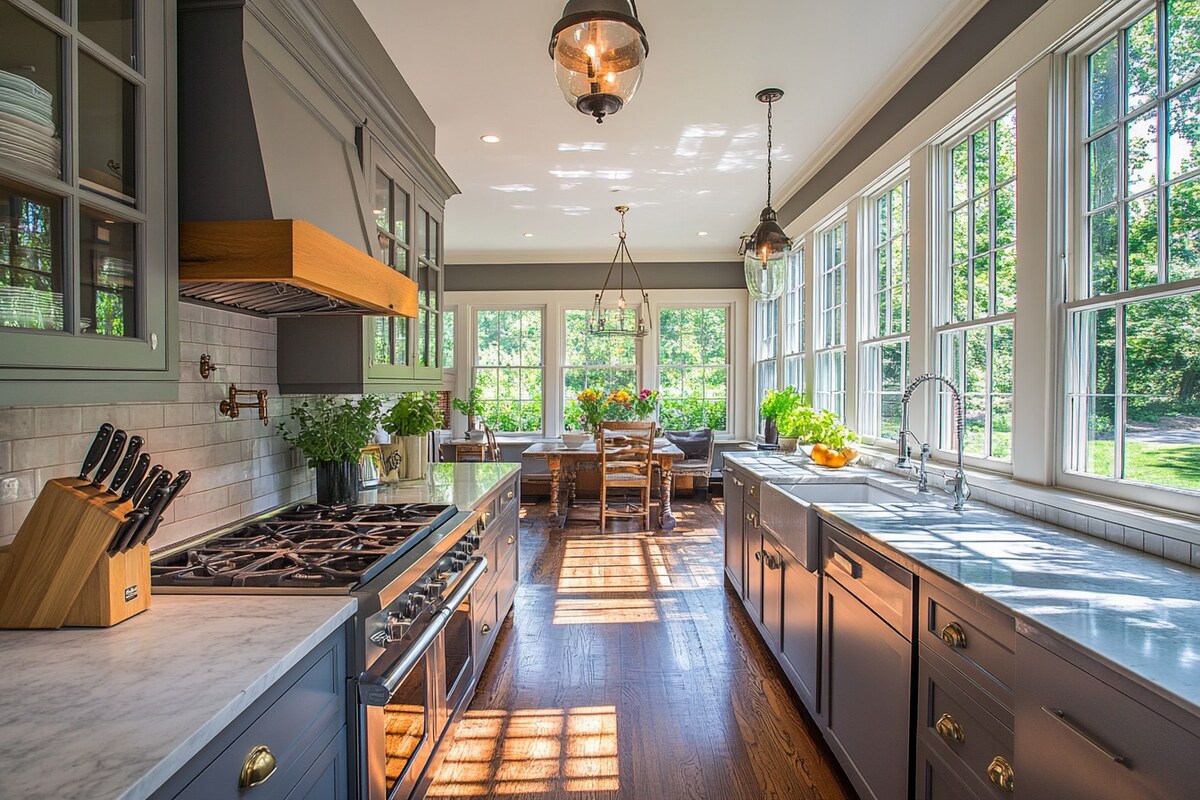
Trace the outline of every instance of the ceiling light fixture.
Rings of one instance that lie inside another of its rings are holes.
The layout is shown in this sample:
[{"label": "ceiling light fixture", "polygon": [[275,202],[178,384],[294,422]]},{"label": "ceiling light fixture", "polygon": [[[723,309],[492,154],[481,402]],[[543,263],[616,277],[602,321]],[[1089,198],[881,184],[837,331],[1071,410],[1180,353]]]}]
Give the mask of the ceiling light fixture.
[{"label": "ceiling light fixture", "polygon": [[756,93],[756,99],[768,105],[767,118],[768,131],[767,146],[767,203],[760,215],[759,223],[752,233],[742,235],[739,254],[744,256],[744,271],[748,291],[753,300],[770,300],[779,297],[783,293],[786,260],[791,251],[793,243],[778,223],[776,213],[771,204],[772,184],[772,104],[783,96],[783,91],[777,88],[766,88]]},{"label": "ceiling light fixture", "polygon": [[[649,325],[642,313],[648,308],[648,296],[643,287],[639,272],[626,244],[625,215],[630,208],[625,205],[619,205],[614,208],[620,214],[621,228],[618,234],[619,242],[602,289],[595,296],[593,310],[589,324],[589,333],[593,335],[632,336],[640,339],[647,334]],[[635,308],[629,308],[624,293],[625,264],[627,257],[635,277],[641,301]],[[613,309],[605,309],[603,300],[618,260],[620,264],[617,308],[614,316]]]},{"label": "ceiling light fixture", "polygon": [[531,232],[526,232],[522,235],[526,238],[533,238],[534,236],[535,235]]},{"label": "ceiling light fixture", "polygon": [[498,143],[501,141],[499,136],[494,134],[485,134],[480,137],[481,141],[488,144],[493,144]]},{"label": "ceiling light fixture", "polygon": [[702,237],[708,235],[708,231],[698,231],[697,235]]},{"label": "ceiling light fixture", "polygon": [[598,123],[602,123],[604,116],[621,110],[632,98],[640,83],[648,47],[645,31],[639,20],[634,0],[568,0],[559,21],[554,25],[549,45],[549,55],[555,63],[556,80],[567,102],[581,112],[595,117]]}]

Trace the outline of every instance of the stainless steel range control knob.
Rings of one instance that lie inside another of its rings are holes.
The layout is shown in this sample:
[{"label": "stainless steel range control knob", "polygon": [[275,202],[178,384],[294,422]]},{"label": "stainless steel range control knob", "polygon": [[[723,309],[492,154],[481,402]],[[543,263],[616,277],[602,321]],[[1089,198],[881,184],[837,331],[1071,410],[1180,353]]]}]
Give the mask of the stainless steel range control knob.
[{"label": "stainless steel range control knob", "polygon": [[452,556],[451,568],[453,572],[461,572],[465,567],[468,561],[468,555],[464,553],[454,553]]},{"label": "stainless steel range control knob", "polygon": [[413,593],[408,595],[405,616],[413,618],[419,615],[426,605],[429,599],[425,594],[419,593]]},{"label": "stainless steel range control knob", "polygon": [[386,627],[387,642],[395,642],[401,640],[412,624],[412,620],[393,613],[389,613],[387,618]]},{"label": "stainless steel range control knob", "polygon": [[425,594],[432,598],[440,598],[444,589],[444,583],[433,580],[428,580],[422,588]]},{"label": "stainless steel range control knob", "polygon": [[458,550],[460,554],[469,555],[475,551],[475,547],[476,546],[465,540],[458,545]]},{"label": "stainless steel range control knob", "polygon": [[464,537],[464,541],[472,546],[472,548],[477,549],[481,542],[481,538],[477,535],[473,534],[469,534]]}]

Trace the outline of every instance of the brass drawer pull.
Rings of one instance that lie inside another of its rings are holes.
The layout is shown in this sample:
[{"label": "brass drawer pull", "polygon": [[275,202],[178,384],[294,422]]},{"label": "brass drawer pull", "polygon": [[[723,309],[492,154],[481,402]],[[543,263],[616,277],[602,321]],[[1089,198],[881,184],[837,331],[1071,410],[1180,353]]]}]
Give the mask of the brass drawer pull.
[{"label": "brass drawer pull", "polygon": [[1002,756],[997,756],[992,759],[987,768],[987,776],[990,782],[1002,790],[1012,793],[1015,787],[1015,779],[1012,765]]},{"label": "brass drawer pull", "polygon": [[515,495],[513,490],[509,490],[506,494],[506,500],[511,500],[513,499]]},{"label": "brass drawer pull", "polygon": [[507,544],[510,545],[514,544],[516,541],[516,536],[510,534],[507,539]]},{"label": "brass drawer pull", "polygon": [[964,649],[967,647],[967,637],[965,632],[961,625],[957,622],[950,622],[941,630],[940,635],[943,642],[950,647]]},{"label": "brass drawer pull", "polygon": [[752,512],[746,512],[745,517],[746,521],[750,523],[752,526],[757,527],[758,525],[757,516]]},{"label": "brass drawer pull", "polygon": [[732,482],[739,487],[743,487],[744,483],[737,478],[731,475],[730,477]]},{"label": "brass drawer pull", "polygon": [[1066,718],[1064,710],[1059,709],[1051,709],[1043,706],[1041,709],[1086,742],[1107,759],[1127,767],[1126,759],[1110,750],[1104,745],[1088,733]]},{"label": "brass drawer pull", "polygon": [[483,623],[481,627],[481,634],[485,635],[489,633],[493,628],[487,623]]},{"label": "brass drawer pull", "polygon": [[239,789],[249,789],[265,783],[277,770],[277,761],[273,754],[267,746],[260,745],[251,750],[242,766],[239,778]]},{"label": "brass drawer pull", "polygon": [[935,724],[935,729],[942,739],[951,744],[962,744],[965,740],[965,734],[961,725],[948,713],[943,713],[938,719]]},{"label": "brass drawer pull", "polygon": [[753,555],[754,555],[755,560],[757,560],[761,561],[762,555],[763,555],[763,551],[759,550],[760,551],[755,551]]},{"label": "brass drawer pull", "polygon": [[752,496],[757,496],[758,483],[751,483],[749,486],[749,494]]}]

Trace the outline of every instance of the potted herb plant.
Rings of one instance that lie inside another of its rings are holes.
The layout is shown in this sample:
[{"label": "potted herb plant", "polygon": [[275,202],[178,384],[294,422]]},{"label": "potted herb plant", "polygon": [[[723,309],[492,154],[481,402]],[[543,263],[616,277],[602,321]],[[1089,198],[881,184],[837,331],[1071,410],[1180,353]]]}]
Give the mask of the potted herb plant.
[{"label": "potted herb plant", "polygon": [[317,503],[333,505],[354,502],[357,496],[359,464],[362,449],[374,439],[381,403],[379,397],[367,395],[357,400],[343,399],[340,403],[333,396],[322,396],[303,402],[292,410],[288,422],[280,423],[277,429],[285,442],[298,448],[308,460],[308,466],[315,468]]},{"label": "potted herb plant", "polygon": [[760,415],[764,422],[764,441],[769,444],[777,444],[779,435],[777,425],[778,420],[784,415],[793,409],[799,406],[803,399],[793,386],[788,386],[781,390],[770,389],[766,392],[760,404]]},{"label": "potted herb plant", "polygon": [[[476,439],[476,420],[483,409],[482,397],[483,393],[482,388],[475,386],[469,390],[467,398],[453,398],[452,407],[467,418],[467,426],[466,430],[468,438]],[[482,436],[483,432],[479,430],[478,434]]]},{"label": "potted herb plant", "polygon": [[424,480],[428,461],[428,434],[440,427],[442,420],[438,407],[436,394],[431,392],[413,392],[400,395],[395,404],[383,416],[382,427],[393,436],[393,443],[387,447],[393,448],[384,452],[384,463],[389,466],[396,461],[395,456],[399,456],[396,472],[397,480],[406,481]]},{"label": "potted herb plant", "polygon": [[803,398],[800,403],[780,416],[776,421],[779,438],[778,442],[781,452],[791,452],[795,450],[798,443],[808,443],[807,439],[812,433],[816,412]]}]

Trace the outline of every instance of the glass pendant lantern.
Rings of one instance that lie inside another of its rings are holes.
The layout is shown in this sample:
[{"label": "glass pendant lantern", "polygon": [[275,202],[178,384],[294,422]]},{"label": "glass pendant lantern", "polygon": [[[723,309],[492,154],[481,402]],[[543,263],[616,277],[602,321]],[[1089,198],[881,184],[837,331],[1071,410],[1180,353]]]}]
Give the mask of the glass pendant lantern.
[{"label": "glass pendant lantern", "polygon": [[549,53],[555,64],[556,79],[565,99],[580,112],[594,117],[602,124],[604,116],[621,110],[632,98],[640,83],[649,46],[645,32],[637,16],[634,0],[568,0],[560,19],[552,30]]},{"label": "glass pendant lantern", "polygon": [[753,232],[742,237],[740,254],[744,256],[744,271],[747,288],[752,300],[774,300],[783,293],[787,259],[792,249],[793,243],[778,223],[776,213],[771,204],[772,182],[772,165],[771,154],[773,142],[772,117],[772,104],[783,96],[783,90],[769,87],[757,93],[755,99],[768,104],[767,181],[767,204],[760,214],[759,223]]}]

